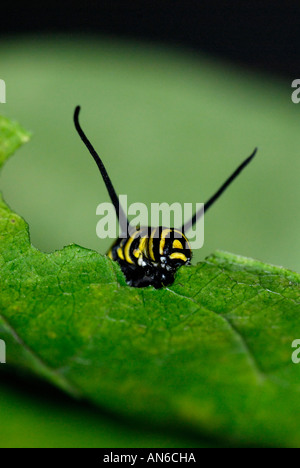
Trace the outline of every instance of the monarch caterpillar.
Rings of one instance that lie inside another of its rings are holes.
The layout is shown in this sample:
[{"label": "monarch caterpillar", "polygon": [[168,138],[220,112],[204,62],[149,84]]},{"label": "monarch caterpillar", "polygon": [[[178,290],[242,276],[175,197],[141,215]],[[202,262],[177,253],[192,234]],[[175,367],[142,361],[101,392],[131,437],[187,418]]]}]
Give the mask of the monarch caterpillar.
[{"label": "monarch caterpillar", "polygon": [[75,127],[80,137],[94,159],[102,176],[114,207],[121,226],[126,226],[126,229],[110,248],[107,255],[119,264],[126,278],[127,284],[133,287],[141,287],[152,286],[158,289],[173,283],[176,271],[180,266],[191,264],[192,252],[188,239],[185,234],[206,212],[240,173],[250,162],[257,152],[257,147],[253,152],[233,173],[210,199],[205,203],[203,207],[194,214],[192,218],[179,229],[168,227],[137,227],[133,231],[121,206],[117,195],[102,161],[83,131],[79,122],[80,106],[77,106],[74,113],[74,121]]}]

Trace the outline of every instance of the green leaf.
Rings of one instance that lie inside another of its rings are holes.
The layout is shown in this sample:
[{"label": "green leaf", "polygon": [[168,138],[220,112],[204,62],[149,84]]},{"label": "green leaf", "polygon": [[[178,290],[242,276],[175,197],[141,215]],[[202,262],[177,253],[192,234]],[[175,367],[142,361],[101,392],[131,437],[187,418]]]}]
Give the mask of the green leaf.
[{"label": "green leaf", "polygon": [[15,122],[13,123],[3,117],[0,117],[0,169],[6,160],[23,144],[29,141],[30,133],[26,132],[19,124]]},{"label": "green leaf", "polygon": [[[27,223],[0,201],[0,337],[6,341],[8,366],[43,378],[77,398],[86,399],[98,406],[137,420],[184,432],[188,431],[234,445],[263,445],[300,446],[300,428],[298,418],[300,411],[300,368],[291,362],[292,342],[300,336],[299,275],[284,269],[219,251],[196,266],[181,268],[172,287],[156,291],[152,288],[136,289],[128,287],[118,266],[107,258],[75,244],[48,255],[31,246]],[[28,137],[18,126],[1,119],[0,123],[9,139],[2,142],[1,163]]]}]

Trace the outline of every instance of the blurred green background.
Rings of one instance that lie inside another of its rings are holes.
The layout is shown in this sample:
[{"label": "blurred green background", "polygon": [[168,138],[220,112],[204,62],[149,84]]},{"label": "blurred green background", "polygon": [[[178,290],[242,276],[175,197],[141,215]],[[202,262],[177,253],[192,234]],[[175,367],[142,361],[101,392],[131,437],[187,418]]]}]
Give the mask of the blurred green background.
[{"label": "blurred green background", "polygon": [[86,132],[103,158],[118,193],[127,194],[129,202],[145,202],[149,207],[151,202],[205,202],[236,167],[258,145],[259,151],[255,160],[205,217],[205,247],[194,254],[196,262],[218,248],[300,271],[299,236],[299,199],[300,133],[298,128],[300,108],[291,101],[291,83],[244,70],[175,48],[152,47],[132,42],[57,37],[39,38],[2,41],[1,72],[7,86],[7,104],[1,105],[1,113],[18,121],[33,133],[33,139],[8,162],[1,175],[1,188],[8,203],[29,222],[33,245],[48,253],[72,242],[105,253],[111,241],[96,238],[96,206],[103,201],[108,201],[108,195],[94,162],[75,133],[72,118],[75,105],[82,105],[81,122]]},{"label": "blurred green background", "polygon": [[[291,85],[289,81],[245,69],[179,48],[152,46],[136,42],[104,39],[40,35],[15,39],[2,39],[0,77],[7,82],[7,104],[0,104],[0,113],[19,122],[33,133],[32,140],[7,163],[1,174],[0,187],[7,203],[29,222],[32,244],[47,253],[73,243],[105,253],[112,241],[96,238],[96,205],[109,199],[95,164],[75,133],[72,119],[76,104],[82,105],[81,124],[101,155],[118,193],[127,194],[129,202],[145,202],[149,207],[151,202],[204,202],[257,145],[259,149],[256,159],[205,217],[205,246],[193,255],[196,263],[217,248],[300,271],[299,236],[299,198],[300,140],[299,123],[300,107],[291,102]],[[119,423],[111,431],[109,418],[101,420],[88,409],[68,404],[60,421],[62,404],[52,398],[39,401],[5,383],[6,375],[2,373],[0,419],[10,422],[7,430],[0,428],[0,445],[76,445],[128,446],[130,439],[134,445],[168,446],[187,443],[181,440],[133,433]],[[79,429],[86,420],[85,437],[81,438]],[[31,427],[31,437],[26,429]]]},{"label": "blurred green background", "polygon": [[0,448],[18,448],[27,447],[38,448],[53,447],[64,448],[68,447],[73,448],[83,447],[87,448],[126,447],[130,448],[141,447],[149,448],[154,447],[209,447],[213,446],[212,442],[202,441],[190,434],[181,434],[151,427],[137,425],[135,421],[126,421],[108,413],[103,413],[89,405],[75,401],[50,388],[46,385],[37,384],[37,382],[29,383],[14,378],[10,379],[8,375],[1,373],[0,404]]}]

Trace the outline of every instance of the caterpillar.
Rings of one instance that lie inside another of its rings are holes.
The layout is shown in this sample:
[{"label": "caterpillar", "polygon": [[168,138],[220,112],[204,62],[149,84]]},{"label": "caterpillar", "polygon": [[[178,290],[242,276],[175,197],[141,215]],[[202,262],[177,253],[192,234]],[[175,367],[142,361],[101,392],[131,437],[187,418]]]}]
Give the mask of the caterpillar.
[{"label": "caterpillar", "polygon": [[132,228],[122,208],[110,178],[102,161],[82,129],[79,120],[80,106],[77,106],[74,113],[74,121],[75,127],[81,139],[94,159],[101,174],[116,212],[120,225],[127,227],[112,245],[107,254],[109,258],[117,262],[126,278],[127,284],[133,287],[141,287],[152,286],[157,289],[167,286],[173,283],[177,269],[184,265],[190,265],[192,257],[192,250],[186,234],[215,202],[256,155],[257,147],[250,156],[246,158],[208,201],[194,214],[192,218],[179,229],[168,226],[150,227],[140,227]]}]

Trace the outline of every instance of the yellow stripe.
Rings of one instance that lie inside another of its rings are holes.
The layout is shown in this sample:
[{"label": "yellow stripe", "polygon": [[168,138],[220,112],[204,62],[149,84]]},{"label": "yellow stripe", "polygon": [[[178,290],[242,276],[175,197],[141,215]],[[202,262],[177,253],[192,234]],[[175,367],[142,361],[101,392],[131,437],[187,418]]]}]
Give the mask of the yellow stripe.
[{"label": "yellow stripe", "polygon": [[148,245],[150,257],[151,257],[154,262],[155,260],[155,259],[153,251],[153,238],[155,234],[155,233],[157,230],[157,228],[156,228],[152,230],[149,241]]},{"label": "yellow stripe", "polygon": [[137,258],[141,257],[139,256],[147,255],[146,248],[146,244],[148,239],[146,238],[148,237],[142,237],[140,240],[140,242],[138,248],[133,251],[133,255]]},{"label": "yellow stripe", "polygon": [[121,247],[120,246],[117,250],[117,253],[118,257],[122,259],[123,261],[124,259],[123,251]]},{"label": "yellow stripe", "polygon": [[176,232],[180,234],[185,240],[187,244],[189,249],[191,250],[191,247],[189,242],[187,238],[181,231],[174,229],[174,232]]},{"label": "yellow stripe", "polygon": [[165,246],[165,242],[166,236],[173,230],[169,229],[164,229],[161,234],[161,238],[159,248],[160,255],[163,255],[163,251]]},{"label": "yellow stripe", "polygon": [[175,249],[183,249],[183,245],[182,245],[181,241],[180,241],[177,239],[173,241],[172,248]]},{"label": "yellow stripe", "polygon": [[147,235],[146,237],[142,237],[140,241],[139,247],[139,251],[143,254],[145,255],[147,254],[146,249],[148,240]]},{"label": "yellow stripe", "polygon": [[187,258],[183,253],[176,252],[172,253],[169,257],[172,261],[172,259],[180,259],[184,261],[185,263],[187,260]]},{"label": "yellow stripe", "polygon": [[134,263],[131,258],[129,254],[130,249],[131,245],[135,238],[135,237],[139,232],[140,231],[135,231],[135,232],[127,241],[124,248],[124,253],[125,259],[128,263],[133,264],[135,264]]},{"label": "yellow stripe", "polygon": [[108,257],[113,260],[112,249],[110,249],[107,254]]}]

